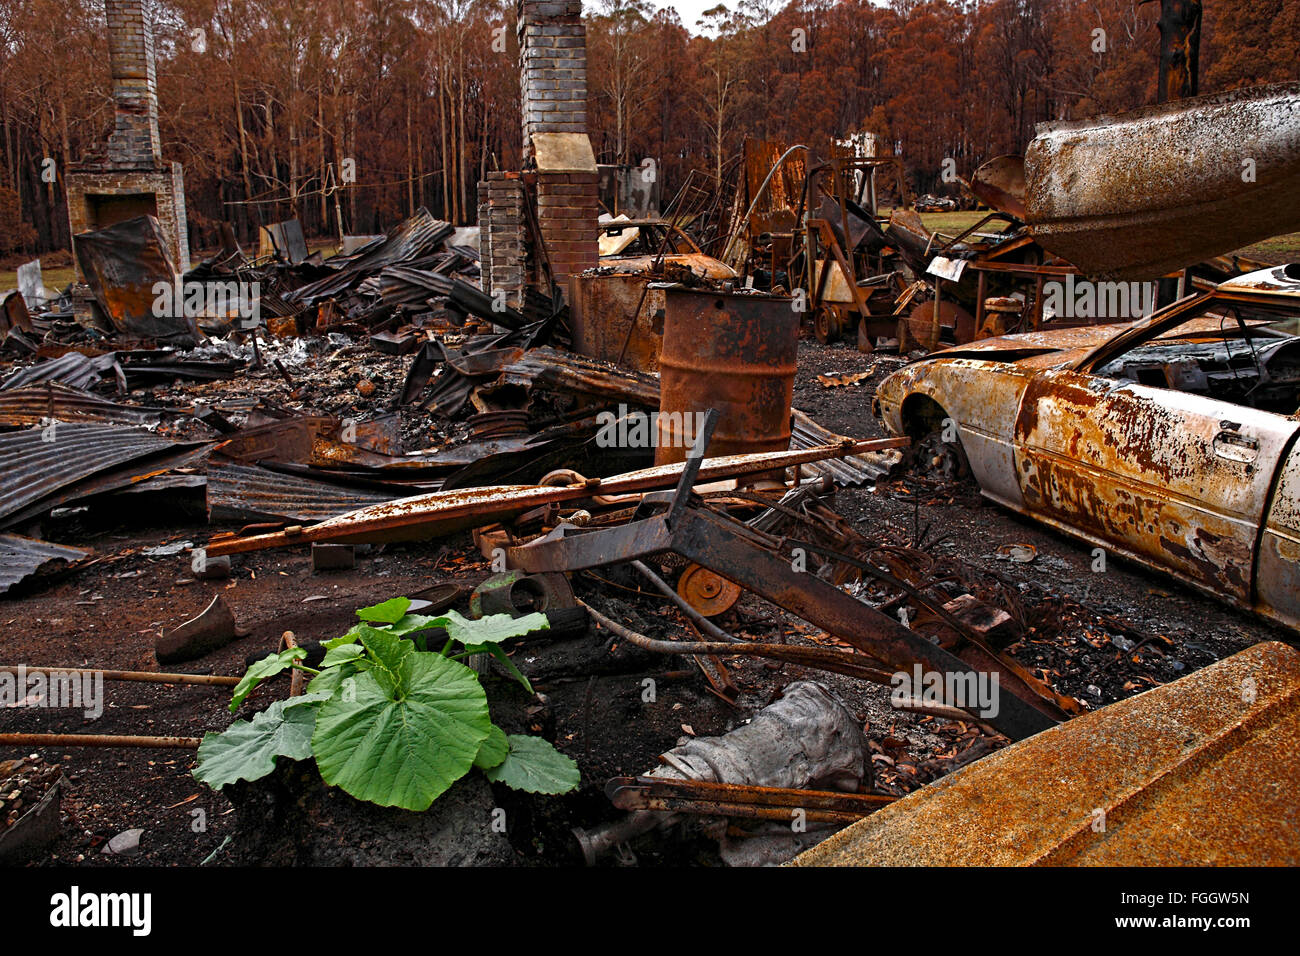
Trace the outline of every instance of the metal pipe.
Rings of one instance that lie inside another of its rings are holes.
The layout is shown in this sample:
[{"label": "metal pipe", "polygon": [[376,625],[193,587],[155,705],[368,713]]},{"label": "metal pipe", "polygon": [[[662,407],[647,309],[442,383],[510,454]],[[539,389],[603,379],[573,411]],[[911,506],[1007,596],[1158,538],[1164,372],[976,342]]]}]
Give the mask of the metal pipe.
[{"label": "metal pipe", "polygon": [[826,649],[744,642],[736,644],[721,642],[666,641],[649,638],[618,624],[584,602],[579,600],[597,622],[617,636],[645,649],[661,653],[692,655],[740,655],[771,658],[800,665],[843,674],[883,684],[890,684],[892,676],[889,672],[858,663],[852,655]]},{"label": "metal pipe", "polygon": [[89,734],[4,733],[0,733],[0,746],[99,747],[162,748],[197,749],[202,741],[200,737],[177,737]]},{"label": "metal pipe", "polygon": [[21,668],[24,673],[53,673],[86,676],[100,675],[103,679],[112,681],[225,686],[236,686],[241,678],[228,676],[173,673],[126,671],[63,667],[54,667],[26,665],[0,665],[0,673],[19,674]]}]

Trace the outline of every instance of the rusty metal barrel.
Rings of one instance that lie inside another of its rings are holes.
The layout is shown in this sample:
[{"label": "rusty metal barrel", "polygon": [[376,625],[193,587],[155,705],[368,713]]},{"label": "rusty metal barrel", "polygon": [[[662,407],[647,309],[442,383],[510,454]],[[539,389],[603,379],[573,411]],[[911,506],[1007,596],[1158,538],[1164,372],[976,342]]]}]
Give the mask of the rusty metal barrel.
[{"label": "rusty metal barrel", "polygon": [[656,465],[683,461],[696,435],[703,413],[714,407],[720,414],[708,451],[709,456],[787,450],[791,435],[791,405],[796,368],[799,319],[788,298],[763,295],[669,289],[666,296],[663,342],[660,358],[661,396],[657,430]]}]

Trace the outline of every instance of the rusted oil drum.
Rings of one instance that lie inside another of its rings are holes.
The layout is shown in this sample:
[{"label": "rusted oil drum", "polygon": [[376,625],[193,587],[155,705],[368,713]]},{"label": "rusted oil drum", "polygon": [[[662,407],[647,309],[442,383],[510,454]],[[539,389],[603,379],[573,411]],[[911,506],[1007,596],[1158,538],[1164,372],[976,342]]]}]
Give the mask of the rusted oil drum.
[{"label": "rusted oil drum", "polygon": [[660,360],[661,398],[657,430],[656,465],[683,461],[697,430],[698,416],[713,407],[720,417],[708,449],[709,456],[788,450],[791,433],[791,405],[796,368],[799,319],[788,298],[753,294],[732,294],[669,289],[666,296],[663,342]]}]

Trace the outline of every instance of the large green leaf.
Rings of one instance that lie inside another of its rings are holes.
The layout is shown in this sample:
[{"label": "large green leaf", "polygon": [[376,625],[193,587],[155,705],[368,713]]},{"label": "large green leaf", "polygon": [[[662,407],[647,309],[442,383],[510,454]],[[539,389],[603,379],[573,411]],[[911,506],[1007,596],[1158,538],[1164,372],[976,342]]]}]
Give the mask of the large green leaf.
[{"label": "large green leaf", "polygon": [[509,735],[509,753],[499,765],[485,772],[489,780],[506,784],[512,788],[532,793],[559,794],[575,789],[580,783],[580,771],[575,761],[556,750],[551,744],[542,738],[524,735]]},{"label": "large green leaf", "polygon": [[235,688],[229,710],[234,713],[251,692],[263,681],[291,667],[296,660],[306,656],[306,648],[294,647],[267,656],[251,665]]},{"label": "large green leaf", "polygon": [[[355,676],[351,701],[337,695],[322,705],[311,742],[322,778],[359,799],[421,812],[468,770],[491,729],[486,696],[472,669],[432,653],[411,653],[395,661],[393,649],[374,636],[362,636],[368,651],[383,663]],[[386,635],[389,640],[411,645]]]},{"label": "large green leaf", "polygon": [[483,770],[488,770],[499,765],[507,757],[509,750],[509,745],[506,735],[500,728],[493,724],[490,728],[489,736],[483,741],[473,762],[474,766]]},{"label": "large green leaf", "polygon": [[319,666],[323,670],[344,663],[354,661],[361,657],[364,653],[364,647],[356,642],[340,644],[329,648]]},{"label": "large green leaf", "polygon": [[398,696],[398,690],[406,685],[413,657],[417,652],[413,643],[395,636],[385,629],[375,628],[363,624],[358,627],[358,639],[366,651],[368,667],[390,695]]},{"label": "large green leaf", "polygon": [[318,709],[328,696],[324,694],[309,694],[276,702],[249,721],[237,720],[222,733],[206,733],[197,751],[197,764],[193,771],[194,778],[217,790],[240,779],[252,781],[269,774],[274,768],[276,758],[282,756],[297,760],[307,759],[312,755],[311,740]]},{"label": "large green leaf", "polygon": [[369,625],[360,624],[356,624],[344,634],[338,637],[322,641],[321,645],[328,651],[340,646],[356,642],[358,639],[358,628]]},{"label": "large green leaf", "polygon": [[439,621],[447,630],[449,637],[466,646],[493,644],[515,637],[523,636],[534,631],[550,629],[548,619],[544,613],[532,613],[516,618],[508,614],[489,615],[479,619],[468,619],[451,609],[445,613]]},{"label": "large green leaf", "polygon": [[405,636],[428,629],[444,626],[442,617],[413,614],[406,614],[397,621],[389,625],[385,629],[398,636]]},{"label": "large green leaf", "polygon": [[329,697],[339,693],[349,679],[354,677],[362,669],[361,665],[367,662],[362,658],[354,661],[348,661],[323,670],[309,681],[306,687],[308,693],[322,693]]},{"label": "large green leaf", "polygon": [[396,597],[379,604],[357,610],[356,614],[362,621],[370,623],[383,623],[390,624],[398,621],[404,616],[411,603],[410,599],[405,597]]}]

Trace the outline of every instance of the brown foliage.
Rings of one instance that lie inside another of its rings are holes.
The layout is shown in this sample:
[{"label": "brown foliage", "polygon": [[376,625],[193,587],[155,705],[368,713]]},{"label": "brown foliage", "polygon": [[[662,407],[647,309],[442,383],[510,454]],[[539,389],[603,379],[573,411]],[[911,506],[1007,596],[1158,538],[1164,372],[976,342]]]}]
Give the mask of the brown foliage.
[{"label": "brown foliage", "polygon": [[[706,15],[705,32],[641,0],[588,2],[589,115],[594,146],[601,162],[657,161],[666,199],[693,169],[715,176],[732,165],[746,135],[803,143],[824,154],[834,140],[870,127],[902,154],[916,191],[956,190],[939,176],[946,158],[964,175],[995,154],[1021,150],[1041,121],[1137,107],[1155,100],[1159,3],[1130,0],[894,0],[886,6],[866,0],[748,0]],[[184,162],[194,248],[213,244],[217,222],[230,220],[247,240],[260,223],[297,216],[313,235],[380,231],[421,205],[454,222],[474,222],[477,180],[490,168],[518,168],[520,133],[515,4],[506,0],[157,0],[155,25],[164,157]],[[103,138],[112,118],[102,4],[94,0],[0,0],[0,160],[32,238],[18,239],[45,250],[68,244],[61,185],[41,183],[40,163],[49,156],[61,172]],[[1300,0],[1205,0],[1200,89],[1204,92],[1300,76]]]}]

